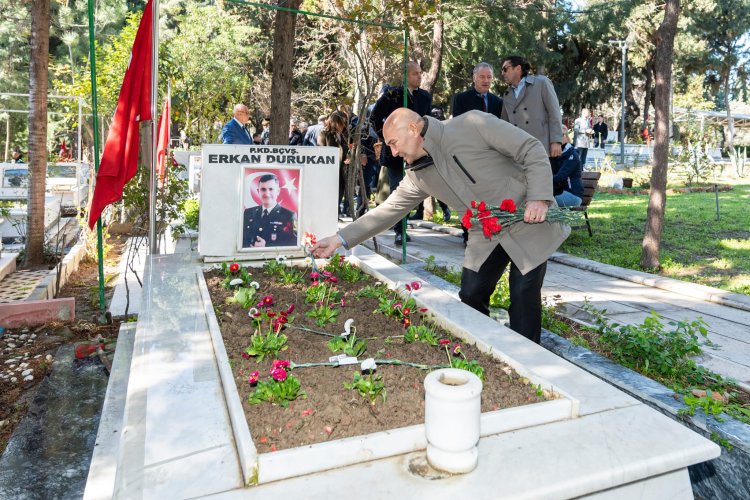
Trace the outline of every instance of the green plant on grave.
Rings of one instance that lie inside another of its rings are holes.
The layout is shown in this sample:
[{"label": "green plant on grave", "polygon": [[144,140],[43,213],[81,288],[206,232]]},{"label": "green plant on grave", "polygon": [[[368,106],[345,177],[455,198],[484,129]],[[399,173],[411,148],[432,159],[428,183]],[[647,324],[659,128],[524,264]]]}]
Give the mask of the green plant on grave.
[{"label": "green plant on grave", "polygon": [[723,401],[714,399],[712,391],[708,390],[704,396],[686,395],[682,398],[689,407],[678,410],[678,415],[694,415],[697,408],[702,409],[705,414],[715,416],[718,422],[723,422],[723,419],[717,416],[723,413],[726,405]]},{"label": "green plant on grave", "polygon": [[227,290],[236,285],[231,285],[232,282],[237,280],[241,280],[241,284],[248,285],[252,282],[252,277],[246,268],[235,262],[228,264],[222,261],[221,268],[224,275],[224,279],[220,285]]},{"label": "green plant on grave", "polygon": [[355,372],[351,383],[343,383],[344,388],[351,390],[355,390],[364,398],[368,399],[370,403],[373,407],[380,396],[385,403],[386,399],[386,389],[380,374],[375,375],[372,371],[363,377],[360,373]]},{"label": "green plant on grave", "polygon": [[263,268],[268,274],[273,275],[281,275],[287,268],[286,257],[282,256],[279,256],[274,259],[266,261]]},{"label": "green plant on grave", "polygon": [[342,352],[348,356],[358,357],[364,354],[367,349],[367,341],[357,339],[356,333],[353,333],[345,338],[342,336],[333,337],[327,344],[328,348],[334,353],[338,352]]},{"label": "green plant on grave", "polygon": [[390,294],[386,293],[378,297],[378,308],[373,312],[379,312],[389,317],[395,318],[401,321],[405,328],[411,325],[410,314],[416,310],[417,306],[416,301],[410,296],[413,292],[421,289],[421,282],[416,281],[405,284],[404,288],[409,294],[404,298],[397,289]]},{"label": "green plant on grave", "polygon": [[435,262],[435,256],[430,255],[425,260],[424,269],[432,274],[441,278],[455,285],[460,286],[461,282],[461,273],[450,269],[444,266],[437,265]]},{"label": "green plant on grave", "polygon": [[290,402],[299,398],[306,399],[306,393],[301,390],[301,385],[298,379],[289,373],[290,365],[289,360],[275,360],[269,372],[269,380],[265,381],[257,381],[256,373],[250,376],[255,378],[256,390],[248,396],[248,402],[252,405],[268,402],[287,408]]},{"label": "green plant on grave", "polygon": [[490,307],[508,310],[510,306],[509,276],[509,273],[505,272],[498,281],[498,282],[490,298]]},{"label": "green plant on grave", "polygon": [[236,303],[240,305],[243,309],[248,309],[252,306],[254,302],[254,298],[256,294],[257,290],[254,286],[249,287],[238,287],[235,291],[233,296],[227,299],[227,303]]},{"label": "green plant on grave", "polygon": [[281,333],[285,325],[293,319],[286,311],[278,313],[273,312],[268,307],[259,311],[252,309],[250,311],[253,316],[253,320],[256,328],[250,339],[250,344],[244,351],[248,356],[255,357],[257,362],[262,362],[266,356],[274,356],[288,348],[287,341],[287,336]]},{"label": "green plant on grave", "polygon": [[303,271],[290,267],[284,267],[278,275],[279,282],[286,285],[292,284],[303,283],[304,279],[304,275]]},{"label": "green plant on grave", "polygon": [[334,303],[338,303],[343,296],[343,292],[335,289],[333,283],[329,283],[322,281],[324,282],[317,282],[307,288],[305,298],[306,303],[319,303],[327,301]]},{"label": "green plant on grave", "polygon": [[389,291],[386,285],[382,284],[378,284],[376,285],[368,285],[362,288],[357,292],[356,297],[359,298],[373,298],[378,299],[382,296],[385,296]]},{"label": "green plant on grave", "polygon": [[330,305],[326,302],[317,305],[307,312],[305,315],[316,320],[316,326],[323,327],[327,324],[335,322],[341,311],[334,306]]},{"label": "green plant on grave", "polygon": [[406,328],[403,337],[405,343],[412,343],[418,341],[433,346],[438,346],[438,341],[436,337],[436,327],[433,325],[419,324],[421,325],[411,325]]},{"label": "green plant on grave", "polygon": [[328,264],[325,268],[326,271],[337,276],[344,281],[349,282],[355,282],[365,280],[367,275],[356,266],[353,265],[345,259],[343,255],[338,255],[331,258]]},{"label": "green plant on grave", "polygon": [[173,226],[173,232],[178,236],[187,232],[187,230],[198,230],[199,222],[199,215],[200,203],[197,198],[189,198],[178,204],[178,211],[181,216],[182,222]]},{"label": "green plant on grave", "polygon": [[451,341],[448,339],[440,339],[438,343],[441,347],[444,347],[451,368],[461,369],[475,374],[484,382],[485,378],[484,369],[476,360],[468,360],[464,354],[460,344],[456,343],[451,346]]}]

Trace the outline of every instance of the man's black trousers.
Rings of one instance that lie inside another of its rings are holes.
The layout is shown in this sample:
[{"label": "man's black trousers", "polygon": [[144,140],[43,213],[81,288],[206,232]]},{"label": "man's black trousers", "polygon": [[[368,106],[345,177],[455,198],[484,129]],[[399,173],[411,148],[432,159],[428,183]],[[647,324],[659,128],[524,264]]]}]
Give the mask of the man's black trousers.
[{"label": "man's black trousers", "polygon": [[489,315],[489,301],[499,279],[510,262],[510,269],[509,283],[510,287],[510,306],[509,310],[510,328],[535,342],[540,344],[541,330],[541,290],[546,271],[546,261],[523,276],[519,270],[499,243],[477,272],[468,269],[464,267],[462,271],[460,298],[466,304],[486,315]]}]

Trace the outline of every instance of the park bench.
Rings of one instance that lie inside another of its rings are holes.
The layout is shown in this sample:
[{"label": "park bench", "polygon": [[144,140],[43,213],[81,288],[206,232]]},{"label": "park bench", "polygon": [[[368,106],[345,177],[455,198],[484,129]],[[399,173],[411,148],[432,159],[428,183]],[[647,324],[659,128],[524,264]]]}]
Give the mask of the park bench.
[{"label": "park bench", "polygon": [[[583,171],[581,175],[581,179],[583,186],[582,204],[578,207],[574,207],[573,210],[580,211],[584,213],[586,227],[587,227],[590,237],[593,236],[592,230],[588,216],[587,210],[594,196],[599,180],[601,176],[601,172],[597,171]],[[584,226],[576,226],[580,228]]]}]

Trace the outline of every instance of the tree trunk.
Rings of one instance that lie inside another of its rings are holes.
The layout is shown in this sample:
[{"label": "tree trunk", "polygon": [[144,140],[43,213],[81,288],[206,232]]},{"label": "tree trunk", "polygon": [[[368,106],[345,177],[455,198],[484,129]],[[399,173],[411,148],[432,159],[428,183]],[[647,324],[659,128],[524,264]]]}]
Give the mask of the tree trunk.
[{"label": "tree trunk", "polygon": [[735,133],[734,128],[734,122],[730,105],[730,74],[731,68],[729,67],[729,63],[726,63],[727,66],[723,72],[722,76],[724,91],[724,102],[727,118],[727,140],[726,147],[730,154],[734,153],[734,137]]},{"label": "tree trunk", "polygon": [[430,66],[430,70],[423,77],[421,87],[431,93],[437,81],[442,63],[443,47],[443,41],[444,23],[442,15],[442,11],[440,1],[438,0],[436,7],[436,19],[433,26],[432,49]]},{"label": "tree trunk", "polygon": [[[275,15],[275,25],[273,43],[273,70],[271,94],[271,119],[270,144],[279,145],[289,144],[289,126],[294,63],[294,52],[296,13],[278,10]],[[278,0],[278,6],[292,9],[298,9],[302,0]]]},{"label": "tree trunk", "polygon": [[650,196],[640,264],[642,268],[660,268],[659,251],[665,214],[669,139],[669,111],[674,43],[680,8],[680,0],[666,0],[664,18],[656,34],[656,55],[654,67],[655,79],[655,120],[654,163],[652,171]]},{"label": "tree trunk", "polygon": [[47,104],[50,15],[50,0],[35,0],[31,5],[30,70],[29,93],[29,138],[28,142],[30,175],[27,206],[26,265],[32,266],[42,265],[44,258],[43,252],[44,242],[45,191],[47,159]]}]

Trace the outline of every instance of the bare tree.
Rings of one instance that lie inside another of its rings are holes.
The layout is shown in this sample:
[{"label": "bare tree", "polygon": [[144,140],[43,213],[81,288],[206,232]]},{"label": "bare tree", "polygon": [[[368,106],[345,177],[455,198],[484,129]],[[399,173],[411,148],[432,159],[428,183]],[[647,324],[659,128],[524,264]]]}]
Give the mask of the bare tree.
[{"label": "bare tree", "polygon": [[654,158],[651,180],[651,188],[644,239],[642,245],[641,268],[656,268],[660,267],[659,254],[660,242],[663,229],[666,201],[669,137],[669,116],[674,42],[680,10],[680,0],[666,0],[664,18],[656,34],[656,53],[654,65],[655,93],[654,105],[655,109]]},{"label": "bare tree", "polygon": [[50,26],[50,0],[36,0],[31,3],[30,69],[29,92],[29,141],[28,139],[30,177],[27,208],[26,265],[33,266],[43,264],[46,168],[47,169],[47,129],[49,38]]},{"label": "bare tree", "polygon": [[[273,42],[273,74],[271,86],[271,119],[270,144],[288,144],[289,124],[291,112],[291,96],[293,81],[295,29],[297,13],[284,10],[276,10]],[[278,0],[278,6],[295,10],[299,8],[302,0]]]}]

